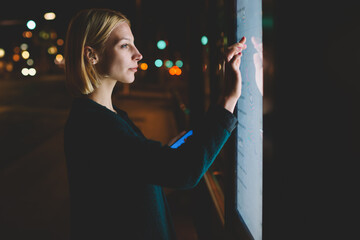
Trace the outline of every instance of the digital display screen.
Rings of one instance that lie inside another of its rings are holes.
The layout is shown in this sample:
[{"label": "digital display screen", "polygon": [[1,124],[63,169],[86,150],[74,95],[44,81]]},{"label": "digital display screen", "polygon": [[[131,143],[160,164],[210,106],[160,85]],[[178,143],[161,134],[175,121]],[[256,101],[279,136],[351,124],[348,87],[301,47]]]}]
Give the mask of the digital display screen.
[{"label": "digital display screen", "polygon": [[242,77],[242,94],[238,102],[237,107],[238,124],[237,129],[237,161],[236,165],[237,179],[236,186],[237,191],[236,196],[236,204],[239,217],[255,240],[262,240],[262,198],[263,160],[262,144],[263,126],[262,122],[263,110],[262,106],[263,102],[263,61],[262,38],[262,4],[261,0],[237,0],[236,8],[237,14],[237,23],[236,36],[238,42],[244,35],[247,39],[247,48],[243,52],[240,68]]},{"label": "digital display screen", "polygon": [[173,148],[177,148],[183,144],[184,142],[185,144],[186,139],[193,134],[193,131],[191,130],[187,132],[184,135],[169,147]]}]

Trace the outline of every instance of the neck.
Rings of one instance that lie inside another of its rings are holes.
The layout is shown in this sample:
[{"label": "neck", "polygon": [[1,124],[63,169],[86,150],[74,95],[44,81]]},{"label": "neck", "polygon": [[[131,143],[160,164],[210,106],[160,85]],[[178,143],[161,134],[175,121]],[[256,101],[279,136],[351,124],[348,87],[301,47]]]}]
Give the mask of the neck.
[{"label": "neck", "polygon": [[88,97],[99,104],[104,106],[110,110],[114,112],[116,112],[113,107],[112,102],[112,98],[111,98],[113,90],[115,86],[116,82],[116,80],[106,79],[102,79],[101,82],[100,86],[93,91]]}]

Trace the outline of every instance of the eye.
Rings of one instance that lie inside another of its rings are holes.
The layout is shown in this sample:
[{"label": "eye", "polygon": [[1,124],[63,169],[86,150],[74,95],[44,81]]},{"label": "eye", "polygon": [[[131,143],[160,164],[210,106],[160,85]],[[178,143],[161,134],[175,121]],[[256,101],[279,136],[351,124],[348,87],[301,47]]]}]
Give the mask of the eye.
[{"label": "eye", "polygon": [[128,48],[129,46],[129,44],[123,44],[122,43],[121,48]]}]

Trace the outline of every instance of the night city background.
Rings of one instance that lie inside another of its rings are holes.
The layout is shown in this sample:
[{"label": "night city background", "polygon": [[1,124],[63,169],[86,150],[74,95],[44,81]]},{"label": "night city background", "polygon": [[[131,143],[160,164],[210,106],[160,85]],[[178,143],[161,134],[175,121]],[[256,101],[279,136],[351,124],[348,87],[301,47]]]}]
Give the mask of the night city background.
[{"label": "night city background", "polygon": [[[113,96],[114,105],[127,112],[129,116],[148,138],[166,143],[180,132],[198,123],[209,105],[217,101],[223,81],[221,64],[224,49],[235,40],[236,27],[233,23],[233,0],[188,0],[180,1],[162,0],[80,1],[38,1],[1,3],[0,16],[0,239],[43,239],[66,240],[69,235],[69,198],[65,160],[63,149],[63,131],[72,100],[65,87],[64,62],[64,42],[69,21],[79,10],[87,8],[109,8],[120,11],[130,19],[136,46],[143,55],[134,83],[130,85],[117,84]],[[360,153],[360,127],[359,123],[360,83],[359,73],[360,59],[359,2],[347,0],[334,4],[324,1],[262,0],[264,94],[263,98],[264,136],[264,239],[352,239],[359,239],[358,185],[359,181],[358,165]],[[224,240],[214,235],[220,225],[213,216],[213,203],[207,189],[204,185],[193,191],[166,190],[179,240]],[[209,171],[217,182],[216,186],[225,191],[226,164],[217,160]],[[226,211],[224,204],[219,209]]]}]

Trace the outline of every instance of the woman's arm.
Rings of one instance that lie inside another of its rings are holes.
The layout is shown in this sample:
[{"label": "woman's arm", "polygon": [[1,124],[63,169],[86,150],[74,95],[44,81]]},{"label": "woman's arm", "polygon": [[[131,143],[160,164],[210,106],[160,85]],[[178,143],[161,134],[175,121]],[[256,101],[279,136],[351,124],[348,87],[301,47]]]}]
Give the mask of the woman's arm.
[{"label": "woman's arm", "polygon": [[167,145],[163,145],[159,142],[135,136],[126,132],[126,129],[118,128],[115,132],[112,128],[102,129],[98,134],[103,136],[97,138],[107,142],[106,145],[110,151],[97,151],[101,149],[94,149],[90,158],[101,159],[99,167],[107,166],[110,171],[109,174],[114,175],[118,174],[120,178],[131,179],[135,179],[141,182],[175,188],[191,188],[197,185],[197,184],[213,162],[235,127],[237,121],[234,115],[227,110],[219,106],[215,106],[210,108],[200,125],[193,127],[194,134],[182,145],[176,149],[171,148]]}]

